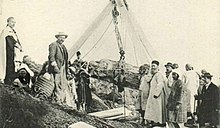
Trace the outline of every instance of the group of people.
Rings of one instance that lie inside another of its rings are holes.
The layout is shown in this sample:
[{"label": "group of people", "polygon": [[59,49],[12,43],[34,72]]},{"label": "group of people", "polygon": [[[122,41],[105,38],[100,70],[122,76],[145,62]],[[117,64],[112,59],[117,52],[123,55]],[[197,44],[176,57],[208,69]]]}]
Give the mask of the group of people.
[{"label": "group of people", "polygon": [[178,64],[168,62],[165,66],[166,69],[165,76],[159,71],[159,67],[160,63],[155,59],[151,64],[151,65],[145,64],[139,67],[140,80],[140,84],[139,89],[141,93],[140,96],[140,107],[137,109],[140,111],[142,119],[142,123],[146,124],[150,127],[159,126],[163,127],[167,125],[174,128],[191,127],[196,127],[197,122],[201,128],[206,126],[216,128],[219,123],[219,89],[216,85],[211,82],[213,76],[203,69],[200,74],[194,71],[194,67],[187,63],[185,66],[186,72],[180,72]]},{"label": "group of people", "polygon": [[[208,125],[214,128],[219,122],[218,118],[219,104],[219,90],[217,86],[211,82],[212,78],[212,75],[204,70],[199,74],[195,72],[190,64],[186,64],[184,73],[180,72],[178,64],[173,64],[169,62],[164,66],[166,67],[165,78],[159,69],[160,62],[155,60],[150,64],[152,65],[145,64],[141,66],[139,70],[140,76],[140,88],[141,94],[139,110],[144,123],[147,123],[150,127],[157,126],[165,126],[166,122],[170,127],[178,128],[188,124],[193,124],[198,115],[198,123],[202,126]],[[90,76],[87,70],[88,66],[86,62],[82,61],[80,51],[77,52],[77,59],[71,64],[68,60],[68,53],[66,48],[63,44],[68,35],[62,32],[55,35],[57,40],[49,45],[49,53],[48,60],[44,65],[40,74],[41,75],[52,83],[52,100],[60,104],[69,104],[71,107],[71,103],[76,102],[77,110],[82,108],[87,109],[91,105],[92,99],[91,90],[89,86],[90,82],[89,78]],[[14,27],[16,23],[14,17],[7,18],[7,25],[1,34],[0,41],[0,47],[2,48],[0,56],[0,82],[7,84],[15,84],[15,85],[23,88],[25,84],[27,88],[31,88],[31,81],[35,82],[38,79],[32,80],[31,79],[35,74],[28,67],[24,60],[19,66],[18,70],[16,70],[15,60],[17,48],[22,53],[22,47],[20,43]],[[27,59],[27,55],[24,59]]]},{"label": "group of people", "polygon": [[17,35],[14,29],[16,22],[14,17],[9,17],[7,20],[7,24],[6,28],[2,31],[0,39],[0,47],[4,49],[1,50],[0,59],[0,79],[1,83],[8,85],[13,85],[14,89],[18,91],[22,90],[29,93],[35,93],[34,96],[41,98],[51,99],[51,101],[60,104],[65,104],[69,106],[73,107],[77,106],[77,109],[82,109],[86,110],[91,105],[92,97],[91,91],[89,86],[90,82],[89,78],[90,76],[87,70],[87,63],[80,58],[81,54],[78,50],[77,54],[77,58],[72,65],[68,58],[68,53],[66,48],[64,44],[63,44],[68,35],[62,32],[55,35],[55,37],[57,40],[49,45],[49,51],[48,60],[44,63],[41,71],[37,73],[30,69],[28,64],[29,56],[24,56],[22,62],[16,62],[16,55],[17,49],[21,52],[23,51]]}]

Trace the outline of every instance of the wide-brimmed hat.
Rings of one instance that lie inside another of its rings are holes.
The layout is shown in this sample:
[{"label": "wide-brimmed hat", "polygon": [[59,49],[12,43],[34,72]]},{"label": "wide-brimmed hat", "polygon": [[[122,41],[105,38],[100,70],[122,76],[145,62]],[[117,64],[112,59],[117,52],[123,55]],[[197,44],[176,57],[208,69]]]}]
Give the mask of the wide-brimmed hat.
[{"label": "wide-brimmed hat", "polygon": [[201,76],[206,77],[212,77],[214,76],[209,73],[203,73],[205,74]]},{"label": "wide-brimmed hat", "polygon": [[60,32],[54,36],[57,38],[60,36],[65,36],[66,39],[68,36],[68,35],[63,32]]},{"label": "wide-brimmed hat", "polygon": [[165,65],[163,66],[167,67],[168,66],[173,67],[173,64],[170,62],[169,62]]}]

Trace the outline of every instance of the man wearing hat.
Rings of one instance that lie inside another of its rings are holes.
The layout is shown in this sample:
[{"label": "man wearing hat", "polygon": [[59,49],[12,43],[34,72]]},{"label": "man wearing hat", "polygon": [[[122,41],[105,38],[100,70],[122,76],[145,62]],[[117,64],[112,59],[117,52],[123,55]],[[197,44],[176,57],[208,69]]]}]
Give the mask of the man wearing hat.
[{"label": "man wearing hat", "polygon": [[201,103],[198,109],[199,111],[198,119],[199,121],[200,126],[204,126],[206,125],[210,126],[214,128],[218,128],[215,126],[219,124],[219,118],[218,114],[219,108],[219,90],[217,86],[211,82],[213,76],[209,73],[204,73],[203,78],[204,76],[205,82],[206,84],[203,86],[201,94],[197,95],[195,95],[195,99],[197,100],[201,100]]},{"label": "man wearing hat", "polygon": [[[173,69],[173,64],[170,62],[169,62],[165,65],[164,65],[166,69],[166,73],[165,71],[166,75],[166,79],[167,77],[166,82],[166,83],[164,87],[164,93],[165,91],[164,99],[165,97],[164,103],[167,104],[167,100],[170,94],[172,85],[174,80],[173,79],[172,75]],[[166,108],[166,117],[168,117],[168,114],[167,116],[168,112]]]},{"label": "man wearing hat", "polygon": [[48,71],[53,77],[51,78],[54,78],[55,89],[54,90],[54,98],[55,102],[62,103],[64,102],[65,96],[65,90],[66,90],[68,86],[67,85],[67,78],[66,78],[68,62],[68,53],[66,48],[63,44],[65,40],[68,36],[68,35],[62,32],[60,32],[54,36],[57,38],[57,41],[54,42],[49,45],[49,57],[48,55],[49,62]]},{"label": "man wearing hat", "polygon": [[[172,85],[173,81],[172,72],[173,68],[173,64],[170,62],[169,62],[165,65],[164,65],[166,69],[166,77],[167,79],[166,84],[168,88],[170,88]],[[168,91],[168,96],[169,94],[169,89],[166,91]]]},{"label": "man wearing hat", "polygon": [[173,73],[171,73],[173,68],[173,64],[170,62],[169,62],[165,65],[164,65],[166,69],[166,73],[165,71],[166,75],[167,79],[170,75],[171,74]]},{"label": "man wearing hat", "polygon": [[145,115],[144,119],[151,122],[149,125],[152,126],[164,126],[165,122],[165,104],[163,103],[164,99],[164,94],[163,89],[165,85],[165,82],[163,76],[159,71],[159,62],[155,60],[151,62],[151,68],[152,78],[150,82],[150,89],[149,96],[147,102],[145,113]]}]

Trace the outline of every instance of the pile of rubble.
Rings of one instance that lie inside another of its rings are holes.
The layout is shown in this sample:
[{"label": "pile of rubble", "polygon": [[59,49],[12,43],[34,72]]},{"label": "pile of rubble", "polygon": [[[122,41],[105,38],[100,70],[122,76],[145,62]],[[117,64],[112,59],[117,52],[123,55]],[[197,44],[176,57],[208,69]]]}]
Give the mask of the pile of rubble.
[{"label": "pile of rubble", "polygon": [[[92,70],[92,77],[95,78],[109,82],[114,82],[112,81],[113,77],[113,73],[114,69],[116,69],[118,63],[119,62],[106,59],[103,59],[99,61],[93,61],[89,62],[89,65]],[[126,80],[125,78],[125,83],[126,87],[135,88],[133,89],[138,89],[139,82],[138,78],[139,76],[138,71],[139,67],[133,66],[129,64],[125,63],[125,69],[124,67],[125,74]]]}]

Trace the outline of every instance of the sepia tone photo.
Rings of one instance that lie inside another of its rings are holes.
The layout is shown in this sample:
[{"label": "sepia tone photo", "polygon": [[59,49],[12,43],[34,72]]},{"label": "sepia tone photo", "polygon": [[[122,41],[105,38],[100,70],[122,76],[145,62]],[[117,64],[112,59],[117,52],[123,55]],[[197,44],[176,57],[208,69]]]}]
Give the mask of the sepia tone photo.
[{"label": "sepia tone photo", "polygon": [[220,0],[178,0],[102,0],[0,0],[0,127],[5,128],[220,128],[220,35]]}]

